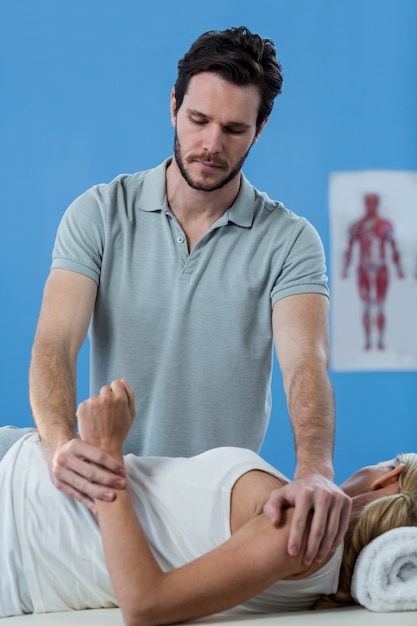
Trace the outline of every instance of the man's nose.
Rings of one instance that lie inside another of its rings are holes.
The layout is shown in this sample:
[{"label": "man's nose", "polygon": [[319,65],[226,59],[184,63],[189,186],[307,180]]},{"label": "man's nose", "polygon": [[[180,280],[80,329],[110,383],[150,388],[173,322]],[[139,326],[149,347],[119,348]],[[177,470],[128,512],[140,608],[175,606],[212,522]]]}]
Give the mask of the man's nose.
[{"label": "man's nose", "polygon": [[206,129],[203,140],[203,149],[208,152],[216,154],[222,152],[223,142],[223,131],[217,126],[213,125],[209,125]]}]

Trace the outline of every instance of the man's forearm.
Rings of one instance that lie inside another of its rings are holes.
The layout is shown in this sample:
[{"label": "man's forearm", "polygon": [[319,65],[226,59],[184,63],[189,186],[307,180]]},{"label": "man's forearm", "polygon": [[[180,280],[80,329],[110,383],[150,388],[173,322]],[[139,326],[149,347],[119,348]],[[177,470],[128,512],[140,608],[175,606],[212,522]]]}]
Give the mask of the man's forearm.
[{"label": "man's forearm", "polygon": [[30,402],[35,423],[42,441],[54,445],[74,437],[76,430],[76,398],[75,363],[71,364],[71,359],[53,345],[45,342],[35,343],[33,347],[29,376],[29,386]]},{"label": "man's forearm", "polygon": [[297,460],[295,478],[308,473],[319,473],[332,480],[334,476],[333,467],[333,459],[335,424],[334,395],[325,364],[318,364],[313,367],[309,364],[303,364],[295,373],[288,390],[288,408],[294,432]]}]

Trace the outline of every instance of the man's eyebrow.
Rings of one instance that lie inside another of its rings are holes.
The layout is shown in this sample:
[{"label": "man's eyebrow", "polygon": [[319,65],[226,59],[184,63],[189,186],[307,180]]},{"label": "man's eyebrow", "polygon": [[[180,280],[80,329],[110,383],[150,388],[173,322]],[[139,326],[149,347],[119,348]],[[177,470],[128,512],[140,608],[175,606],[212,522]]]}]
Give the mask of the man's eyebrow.
[{"label": "man's eyebrow", "polygon": [[[236,120],[232,120],[223,125],[229,127],[234,127],[244,129],[249,129],[251,125],[244,122]],[[186,113],[191,116],[195,116],[207,120],[213,119],[211,117],[204,113],[195,109],[186,108]]]},{"label": "man's eyebrow", "polygon": [[195,115],[201,117],[203,117],[209,119],[209,116],[208,116],[202,112],[198,111],[199,110],[187,108],[186,110],[187,114],[191,115]]}]

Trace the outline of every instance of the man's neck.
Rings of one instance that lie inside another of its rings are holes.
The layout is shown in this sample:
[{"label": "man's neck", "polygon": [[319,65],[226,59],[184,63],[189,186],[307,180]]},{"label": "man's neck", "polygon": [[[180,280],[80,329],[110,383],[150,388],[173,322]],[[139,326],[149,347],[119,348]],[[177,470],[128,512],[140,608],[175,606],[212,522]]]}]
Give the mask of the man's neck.
[{"label": "man's neck", "polygon": [[235,200],[239,192],[240,184],[240,175],[236,177],[226,185],[220,189],[208,192],[194,189],[186,182],[180,172],[174,158],[166,171],[166,189],[168,205],[184,231],[187,238],[188,246],[190,251],[205,232],[228,210]]}]

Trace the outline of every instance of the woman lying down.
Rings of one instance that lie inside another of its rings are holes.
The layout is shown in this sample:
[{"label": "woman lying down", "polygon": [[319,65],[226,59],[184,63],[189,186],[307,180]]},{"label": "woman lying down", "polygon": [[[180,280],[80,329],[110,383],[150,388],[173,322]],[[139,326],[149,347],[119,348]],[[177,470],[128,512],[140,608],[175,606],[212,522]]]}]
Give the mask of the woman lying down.
[{"label": "woman lying down", "polygon": [[0,617],[26,613],[120,606],[126,624],[155,625],[179,622],[235,608],[240,612],[269,613],[312,608],[323,594],[336,594],[335,599],[344,605],[351,602],[349,590],[353,566],[361,548],[378,535],[396,526],[417,525],[417,454],[403,455],[394,460],[359,470],[341,486],[353,499],[351,522],[343,556],[341,547],[324,563],[304,564],[301,557],[289,557],[287,547],[292,510],[288,509],[279,527],[274,527],[262,511],[270,492],[289,481],[252,451],[231,447],[214,449],[192,458],[122,457],[122,446],[134,417],[134,396],[124,381],[115,381],[98,395],[81,404],[78,411],[79,432],[83,439],[102,448],[126,466],[128,476],[127,487],[117,492],[117,497],[113,502],[96,501],[97,516],[84,506],[56,489],[50,480],[37,434],[24,435],[9,451],[0,464]]}]

